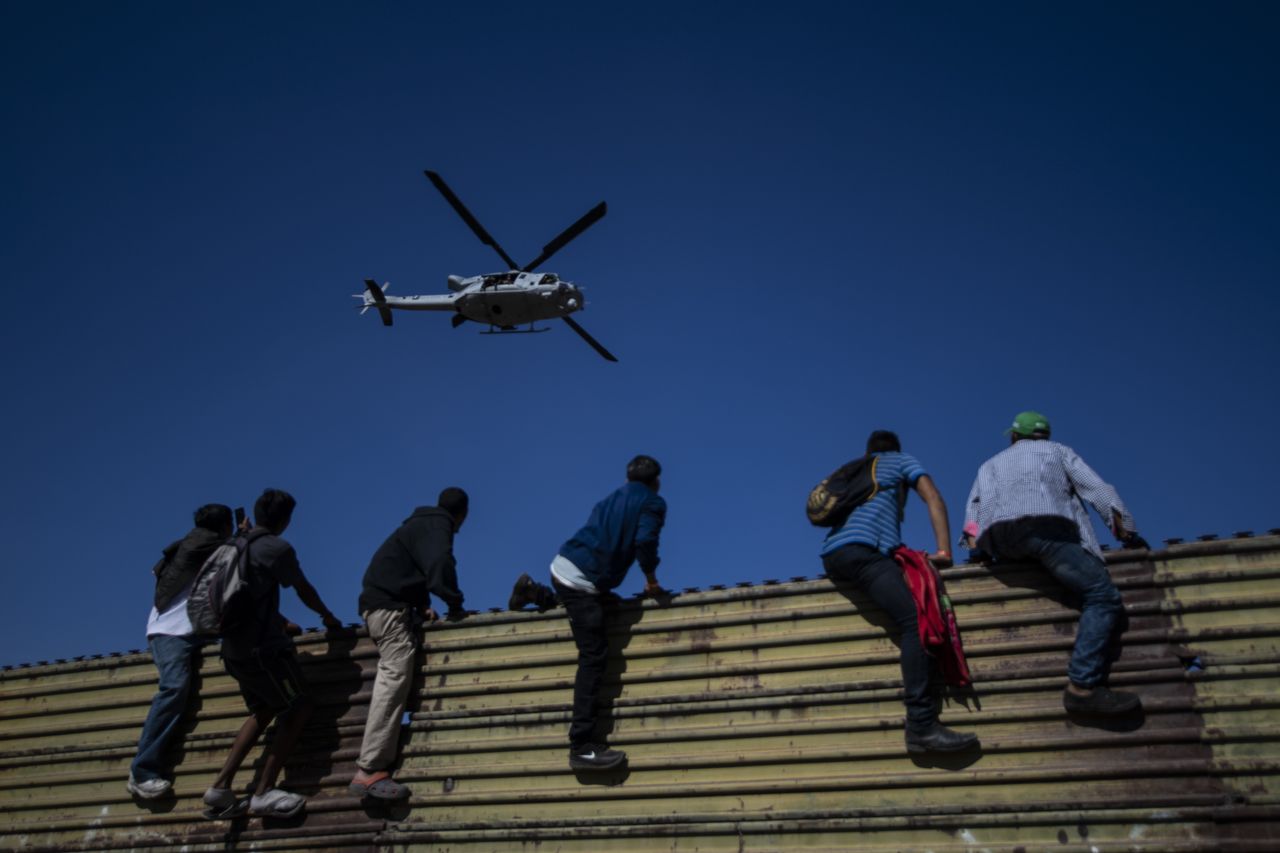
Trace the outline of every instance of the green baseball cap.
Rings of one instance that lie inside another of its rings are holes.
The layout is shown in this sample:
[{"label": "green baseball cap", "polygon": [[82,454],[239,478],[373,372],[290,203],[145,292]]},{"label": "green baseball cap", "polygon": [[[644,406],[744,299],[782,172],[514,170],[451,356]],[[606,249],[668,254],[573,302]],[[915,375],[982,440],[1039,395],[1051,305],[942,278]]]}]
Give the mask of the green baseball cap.
[{"label": "green baseball cap", "polygon": [[1043,414],[1033,411],[1023,411],[1016,416],[1011,427],[1005,431],[1005,435],[1014,434],[1025,436],[1031,436],[1036,433],[1042,433],[1047,436],[1052,432],[1049,421]]}]

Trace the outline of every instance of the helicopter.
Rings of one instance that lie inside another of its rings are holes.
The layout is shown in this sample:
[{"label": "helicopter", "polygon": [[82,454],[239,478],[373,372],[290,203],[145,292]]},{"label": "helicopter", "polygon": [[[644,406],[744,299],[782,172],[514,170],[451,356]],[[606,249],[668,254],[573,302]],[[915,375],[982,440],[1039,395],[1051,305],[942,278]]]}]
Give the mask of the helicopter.
[{"label": "helicopter", "polygon": [[[389,284],[378,285],[373,279],[364,279],[365,293],[352,295],[362,301],[361,316],[371,308],[378,312],[385,326],[392,326],[392,310],[434,311],[453,312],[452,326],[456,328],[468,321],[489,325],[488,334],[543,332],[550,329],[536,327],[537,321],[560,319],[607,361],[618,360],[569,315],[584,308],[585,300],[578,286],[552,273],[535,273],[536,269],[607,213],[606,203],[602,201],[547,244],[536,258],[520,267],[484,228],[437,173],[426,169],[424,174],[483,243],[492,247],[509,268],[505,271],[465,277],[451,274],[446,278],[450,294],[388,296]],[[518,329],[527,323],[529,329]]]}]

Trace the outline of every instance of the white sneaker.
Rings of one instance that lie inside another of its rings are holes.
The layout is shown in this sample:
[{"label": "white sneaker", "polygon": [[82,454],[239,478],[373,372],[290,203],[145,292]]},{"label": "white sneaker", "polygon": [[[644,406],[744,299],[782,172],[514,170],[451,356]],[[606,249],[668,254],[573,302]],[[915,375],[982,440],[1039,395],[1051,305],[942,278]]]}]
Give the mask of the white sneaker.
[{"label": "white sneaker", "polygon": [[286,818],[296,815],[303,809],[306,803],[306,798],[298,794],[284,791],[278,788],[272,788],[261,795],[255,795],[251,797],[249,807],[249,814],[256,816]]},{"label": "white sneaker", "polygon": [[161,798],[170,792],[173,784],[167,779],[159,778],[137,781],[131,773],[127,785],[127,790],[138,798],[149,800]]}]

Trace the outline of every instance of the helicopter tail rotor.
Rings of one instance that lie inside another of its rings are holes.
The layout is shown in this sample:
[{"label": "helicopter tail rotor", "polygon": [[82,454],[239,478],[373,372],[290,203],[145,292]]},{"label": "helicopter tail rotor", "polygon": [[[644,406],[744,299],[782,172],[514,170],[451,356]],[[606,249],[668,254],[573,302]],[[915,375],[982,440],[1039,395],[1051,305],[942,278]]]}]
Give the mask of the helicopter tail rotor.
[{"label": "helicopter tail rotor", "polygon": [[373,279],[364,279],[366,290],[364,307],[361,311],[362,316],[369,307],[375,307],[382,320],[384,326],[392,326],[392,317],[390,309],[386,301],[384,290]]}]

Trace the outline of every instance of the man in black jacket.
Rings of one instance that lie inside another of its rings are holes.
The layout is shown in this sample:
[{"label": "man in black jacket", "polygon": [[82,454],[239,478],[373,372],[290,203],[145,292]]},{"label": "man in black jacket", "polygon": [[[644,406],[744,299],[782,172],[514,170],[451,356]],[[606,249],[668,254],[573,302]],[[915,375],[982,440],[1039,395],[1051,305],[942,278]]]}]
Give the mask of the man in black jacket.
[{"label": "man in black jacket", "polygon": [[194,578],[211,553],[230,536],[232,531],[232,510],[224,504],[208,504],[194,512],[194,528],[181,539],[169,545],[153,570],[156,578],[153,606],[147,624],[148,646],[159,673],[159,684],[141,733],[136,755],[131,765],[127,790],[141,799],[157,799],[170,793],[172,767],[166,759],[167,748],[179,730],[201,644],[200,638],[194,636],[187,614],[187,601]]},{"label": "man in black jacket", "polygon": [[396,758],[402,718],[412,680],[417,644],[415,614],[430,621],[437,618],[429,603],[433,593],[447,604],[450,618],[465,616],[462,593],[457,586],[456,562],[452,552],[453,538],[467,517],[469,501],[465,490],[451,486],[440,493],[437,507],[419,507],[378,549],[364,575],[358,609],[380,654],[357,770],[349,789],[353,794],[397,801],[409,797],[409,789],[392,779],[389,768]]}]

